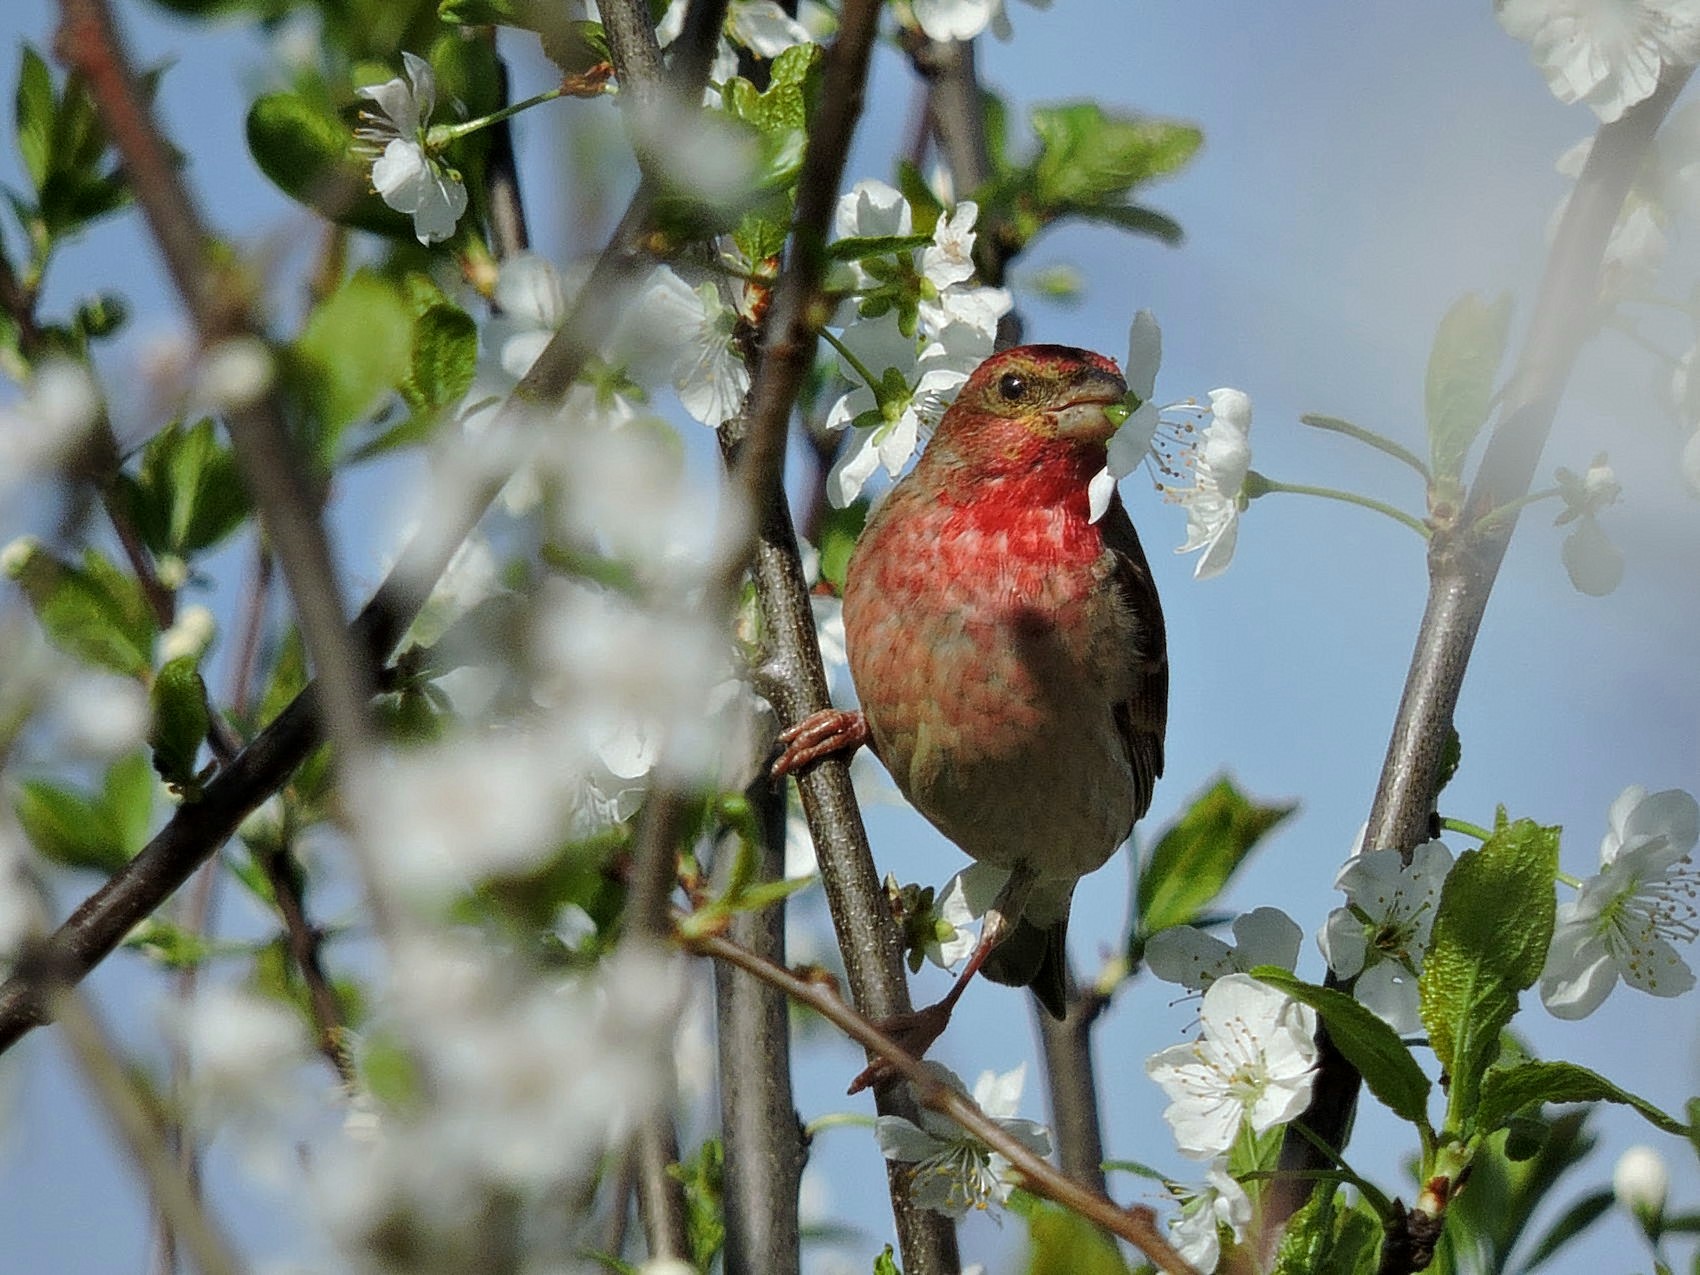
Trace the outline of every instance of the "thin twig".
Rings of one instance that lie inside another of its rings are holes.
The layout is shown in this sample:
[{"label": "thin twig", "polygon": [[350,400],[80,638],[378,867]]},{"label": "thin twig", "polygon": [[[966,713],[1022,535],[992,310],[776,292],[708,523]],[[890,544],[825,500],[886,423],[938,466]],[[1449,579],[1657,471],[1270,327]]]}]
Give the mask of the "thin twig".
[{"label": "thin twig", "polygon": [[634,1167],[637,1201],[651,1260],[689,1263],[692,1257],[682,1182],[669,1171],[679,1160],[678,1140],[671,1110],[663,1104],[650,1113],[638,1128],[634,1141]]},{"label": "thin twig", "polygon": [[[1460,523],[1436,529],[1430,543],[1428,599],[1370,814],[1365,846],[1397,848],[1406,856],[1427,837],[1438,782],[1461,688],[1493,585],[1515,526],[1515,516],[1498,520],[1488,536],[1473,534],[1471,522],[1527,493],[1575,359],[1595,320],[1598,274],[1608,236],[1649,145],[1693,69],[1670,68],[1655,94],[1599,130],[1553,243],[1522,356],[1504,394],[1499,420],[1489,439]],[[1323,1048],[1311,1105],[1300,1121],[1325,1145],[1343,1147],[1362,1080],[1322,1033],[1318,1037]],[[1287,1220],[1311,1195],[1310,1181],[1285,1177],[1274,1183],[1263,1205],[1261,1251],[1272,1253]],[[1309,1140],[1290,1131],[1282,1148],[1281,1169],[1309,1171],[1323,1164]],[[1413,1215],[1413,1226],[1434,1221]]]},{"label": "thin twig", "polygon": [[1163,1271],[1181,1275],[1197,1275],[1158,1229],[1154,1211],[1144,1206],[1123,1207],[1058,1170],[1007,1133],[967,1095],[939,1081],[927,1067],[844,1002],[829,983],[808,980],[758,956],[725,936],[712,934],[681,939],[689,949],[737,967],[779,988],[794,1000],[809,1006],[875,1055],[887,1060],[912,1088],[920,1105],[948,1116],[968,1133],[1007,1160],[1020,1176],[1025,1190],[1065,1207],[1136,1247]]},{"label": "thin twig", "polygon": [[244,1265],[215,1226],[178,1161],[170,1154],[168,1138],[156,1115],[117,1054],[111,1040],[84,999],[70,987],[59,986],[54,995],[54,1009],[68,1045],[95,1094],[111,1118],[133,1164],[141,1171],[157,1209],[203,1275],[242,1275]]}]

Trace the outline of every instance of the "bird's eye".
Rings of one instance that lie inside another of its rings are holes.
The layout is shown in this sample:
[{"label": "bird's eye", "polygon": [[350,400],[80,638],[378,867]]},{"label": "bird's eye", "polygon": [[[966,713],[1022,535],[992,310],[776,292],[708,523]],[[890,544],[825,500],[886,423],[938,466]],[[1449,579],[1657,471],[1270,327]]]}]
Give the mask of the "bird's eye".
[{"label": "bird's eye", "polygon": [[1027,391],[1027,380],[1017,373],[1006,373],[1000,379],[998,386],[1001,395],[1006,401],[1015,402],[1024,397]]}]

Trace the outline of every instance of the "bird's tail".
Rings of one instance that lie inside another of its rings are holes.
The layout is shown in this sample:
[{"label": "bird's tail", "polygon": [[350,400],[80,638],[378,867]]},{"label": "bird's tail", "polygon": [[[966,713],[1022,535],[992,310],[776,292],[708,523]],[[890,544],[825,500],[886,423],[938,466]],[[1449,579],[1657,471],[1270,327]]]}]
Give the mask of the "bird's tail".
[{"label": "bird's tail", "polygon": [[1063,916],[1047,925],[1036,925],[1024,918],[1019,921],[1014,931],[987,956],[980,970],[984,976],[1001,984],[1018,987],[1029,986],[1039,1001],[1055,1019],[1064,1019],[1067,1006],[1067,976],[1066,945],[1067,911]]}]

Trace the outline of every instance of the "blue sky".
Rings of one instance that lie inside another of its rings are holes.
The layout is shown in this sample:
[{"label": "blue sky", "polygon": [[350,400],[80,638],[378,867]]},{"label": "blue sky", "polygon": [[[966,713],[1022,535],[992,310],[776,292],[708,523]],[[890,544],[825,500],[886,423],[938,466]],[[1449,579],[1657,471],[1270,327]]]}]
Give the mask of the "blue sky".
[{"label": "blue sky", "polygon": [[[1422,451],[1422,374],[1435,323],[1463,291],[1513,292],[1518,332],[1531,307],[1551,210],[1567,189],[1552,161],[1594,126],[1590,113],[1554,102],[1524,50],[1500,33],[1489,6],[1331,2],[1240,5],[1063,0],[1046,13],[1012,2],[1016,40],[982,46],[981,71],[1013,107],[1080,98],[1200,123],[1207,141],[1192,167],[1148,196],[1188,231],[1178,250],[1092,228],[1061,228],[1036,241],[1022,268],[1071,262],[1087,279],[1083,302],[1073,309],[1022,298],[1030,336],[1123,354],[1132,311],[1150,306],[1165,327],[1159,397],[1178,398],[1231,384],[1253,395],[1255,467],[1277,478],[1355,488],[1421,512],[1415,480],[1384,458],[1297,424],[1305,411],[1347,416]],[[1367,811],[1425,591],[1422,545],[1408,531],[1364,511],[1276,494],[1249,509],[1230,572],[1200,584],[1176,555],[1185,519],[1133,479],[1123,486],[1163,589],[1174,672],[1168,764],[1149,824],[1157,826],[1224,769],[1255,795],[1303,803],[1232,890],[1231,906],[1280,905],[1312,934],[1337,900],[1330,883]],[[1490,609],[1458,714],[1465,760],[1443,811],[1485,824],[1496,806],[1566,828],[1563,865],[1578,875],[1591,871],[1609,803],[1626,784],[1700,789],[1700,680],[1694,673],[1700,509],[1673,477],[1678,435],[1657,407],[1653,363],[1610,333],[1584,351],[1541,472],[1609,450],[1626,493],[1604,523],[1629,560],[1622,588],[1606,600],[1583,597],[1568,585],[1545,506],[1523,520]],[[136,1269],[146,1224],[132,1187],[48,1035],[21,1050],[0,1165],[1,1272]],[[166,122],[193,158],[189,176],[218,226],[251,249],[281,248],[308,225],[254,170],[241,139],[245,95],[267,80],[265,51],[232,28],[194,29],[132,3],[123,12],[143,59],[173,58],[161,95]],[[1594,1018],[1565,1025],[1536,1007],[1519,1021],[1539,1052],[1591,1065],[1671,1111],[1700,1088],[1694,1000],[1665,1002],[1620,990]],[[1197,1007],[1144,979],[1125,992],[1097,1035],[1109,1153],[1183,1174],[1142,1061],[1185,1031]],[[134,219],[103,226],[61,262],[51,297],[110,287],[132,297],[140,332],[172,321],[161,276]],[[1033,1055],[1012,1017],[1026,1008],[1005,988],[975,987],[935,1055],[968,1077]],[[873,1252],[887,1227],[872,1139],[841,1129],[816,1145],[834,1209],[868,1230]],[[907,880],[942,883],[962,856],[910,813],[878,807],[868,815],[879,865]],[[905,126],[913,87],[889,50],[878,62],[852,174],[879,177]],[[1091,966],[1122,934],[1128,871],[1119,857],[1081,888],[1072,929],[1075,962]],[[545,109],[518,125],[541,246],[560,248],[556,123]],[[374,580],[382,547],[371,543],[398,519],[381,484],[344,493],[343,555],[355,580]],[[858,1062],[847,1045],[811,1047],[798,1069],[804,1119],[847,1107],[841,1089]],[[1630,1141],[1653,1141],[1678,1167],[1675,1206],[1700,1205],[1700,1180],[1686,1151],[1625,1114],[1607,1113],[1595,1181]],[[129,1040],[150,1035],[155,991],[120,957],[94,983]],[[295,1228],[246,1187],[227,1202],[230,1225],[255,1254],[275,1253]],[[1408,1147],[1389,1122],[1366,1110],[1352,1159],[1389,1186]],[[29,0],[0,7],[0,47],[48,40],[50,6]],[[1619,1267],[1634,1238],[1615,1217],[1565,1268]],[[964,1230],[966,1256],[998,1263],[1020,1229],[973,1218]],[[534,50],[515,50],[521,91],[546,75]],[[1656,322],[1648,329],[1667,351],[1681,352],[1693,334]],[[0,62],[0,101],[10,101],[17,61]],[[1299,972],[1320,978],[1322,963],[1308,937]],[[1023,1114],[1043,1117],[1035,1074]],[[1693,273],[1674,270],[1668,291],[1685,295]],[[933,971],[917,999],[943,989]]]}]

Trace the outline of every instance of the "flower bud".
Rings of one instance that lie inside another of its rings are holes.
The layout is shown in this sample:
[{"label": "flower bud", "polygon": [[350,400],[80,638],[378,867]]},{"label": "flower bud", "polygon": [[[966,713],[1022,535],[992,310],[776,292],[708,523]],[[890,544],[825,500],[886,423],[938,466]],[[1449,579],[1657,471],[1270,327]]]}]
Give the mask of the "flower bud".
[{"label": "flower bud", "polygon": [[1668,1191],[1669,1177],[1667,1166],[1657,1151],[1645,1145],[1636,1145],[1625,1151],[1618,1160],[1613,1173],[1613,1191],[1618,1204],[1633,1215],[1645,1229],[1654,1230],[1663,1213]]}]

